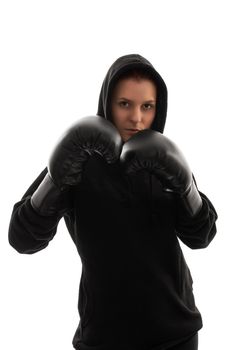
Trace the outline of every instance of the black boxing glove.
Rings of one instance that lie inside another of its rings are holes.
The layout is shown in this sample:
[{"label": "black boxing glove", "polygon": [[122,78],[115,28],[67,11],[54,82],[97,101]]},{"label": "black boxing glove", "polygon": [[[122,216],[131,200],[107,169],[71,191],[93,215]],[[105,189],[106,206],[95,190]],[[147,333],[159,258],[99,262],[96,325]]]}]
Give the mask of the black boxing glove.
[{"label": "black boxing glove", "polygon": [[47,174],[37,189],[33,194],[31,198],[31,205],[39,214],[47,216],[56,214],[64,211],[65,199],[65,194],[74,186],[81,182],[83,167],[88,158],[96,152],[103,157],[107,163],[113,163],[118,160],[122,149],[122,140],[115,126],[109,121],[99,116],[90,116],[81,118],[75,123],[61,136],[52,153],[49,159],[48,166],[48,172]]},{"label": "black boxing glove", "polygon": [[141,169],[145,169],[156,175],[163,185],[165,191],[173,192],[179,195],[187,211],[192,217],[198,214],[202,206],[202,200],[194,181],[192,173],[184,156],[175,143],[159,132],[149,129],[145,129],[138,132],[134,135],[124,144],[120,158],[120,162],[127,174],[131,174]]}]

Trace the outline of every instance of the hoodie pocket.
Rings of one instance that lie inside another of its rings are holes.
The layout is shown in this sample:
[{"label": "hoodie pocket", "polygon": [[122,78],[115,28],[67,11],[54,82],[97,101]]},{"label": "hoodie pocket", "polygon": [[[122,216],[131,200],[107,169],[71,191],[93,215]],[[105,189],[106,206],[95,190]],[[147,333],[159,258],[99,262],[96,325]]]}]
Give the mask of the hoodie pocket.
[{"label": "hoodie pocket", "polygon": [[84,327],[89,323],[89,322],[93,313],[93,304],[90,291],[87,287],[87,286],[84,275],[82,274],[81,276],[79,288],[78,308],[80,319],[83,328]]}]

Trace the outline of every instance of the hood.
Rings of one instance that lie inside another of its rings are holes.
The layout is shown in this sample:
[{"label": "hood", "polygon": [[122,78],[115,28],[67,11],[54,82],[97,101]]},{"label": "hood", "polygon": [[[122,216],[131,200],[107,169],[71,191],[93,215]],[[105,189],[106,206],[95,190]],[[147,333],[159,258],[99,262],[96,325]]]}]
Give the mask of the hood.
[{"label": "hood", "polygon": [[163,133],[164,130],[167,112],[167,88],[165,82],[149,61],[145,58],[138,54],[128,54],[120,57],[112,64],[107,73],[103,82],[100,93],[99,98],[98,109],[97,114],[111,121],[110,97],[114,87],[117,82],[122,74],[133,68],[142,68],[145,70],[150,72],[157,86],[157,101],[156,114],[153,122],[150,128],[157,131]]}]

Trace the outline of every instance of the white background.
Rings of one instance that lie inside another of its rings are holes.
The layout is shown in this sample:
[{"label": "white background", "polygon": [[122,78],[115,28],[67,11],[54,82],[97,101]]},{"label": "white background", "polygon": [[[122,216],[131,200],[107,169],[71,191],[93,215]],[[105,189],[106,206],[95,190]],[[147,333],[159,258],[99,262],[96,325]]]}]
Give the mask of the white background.
[{"label": "white background", "polygon": [[99,94],[102,82],[109,67],[119,56],[136,52],[147,58],[161,74],[168,87],[168,116],[164,134],[177,143],[183,151],[196,178],[200,190],[210,198],[219,214],[217,235],[206,249],[192,250],[181,243],[182,248],[193,277],[196,304],[201,312],[204,326],[199,333],[199,350],[217,350],[231,347],[232,341],[232,233],[232,153],[232,86],[233,74],[232,35],[233,31],[231,1],[190,1],[186,0],[136,1],[78,1],[26,0],[16,1],[0,1],[0,53],[1,173],[1,233],[0,256],[1,280],[0,315],[1,329],[0,348],[6,350],[31,350],[72,349],[71,342],[79,320],[77,311],[78,287],[81,270],[80,258],[62,220],[58,227],[57,235],[46,249],[34,255],[23,255],[16,252],[8,243],[8,227],[13,204],[21,199],[22,195],[46,165],[51,149],[62,132],[79,117],[96,114]]}]

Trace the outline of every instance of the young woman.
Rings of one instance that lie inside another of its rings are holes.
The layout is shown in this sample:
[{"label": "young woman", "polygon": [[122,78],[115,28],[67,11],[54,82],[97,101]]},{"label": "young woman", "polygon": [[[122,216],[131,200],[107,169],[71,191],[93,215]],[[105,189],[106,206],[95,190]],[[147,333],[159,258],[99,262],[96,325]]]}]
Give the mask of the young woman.
[{"label": "young woman", "polygon": [[55,235],[59,221],[63,216],[69,232],[76,246],[82,262],[82,272],[80,281],[78,307],[80,321],[73,339],[73,348],[81,350],[136,350],[166,350],[198,350],[198,331],[203,327],[201,315],[195,303],[192,278],[177,237],[192,249],[206,248],[215,236],[217,214],[208,197],[198,190],[194,177],[184,156],[175,143],[163,135],[167,109],[167,88],[162,78],[147,59],[135,53],[119,57],[108,70],[100,92],[97,116],[82,117],[66,131],[51,153],[48,164],[24,195],[14,206],[9,227],[9,242],[20,253],[32,254],[46,247]]}]

